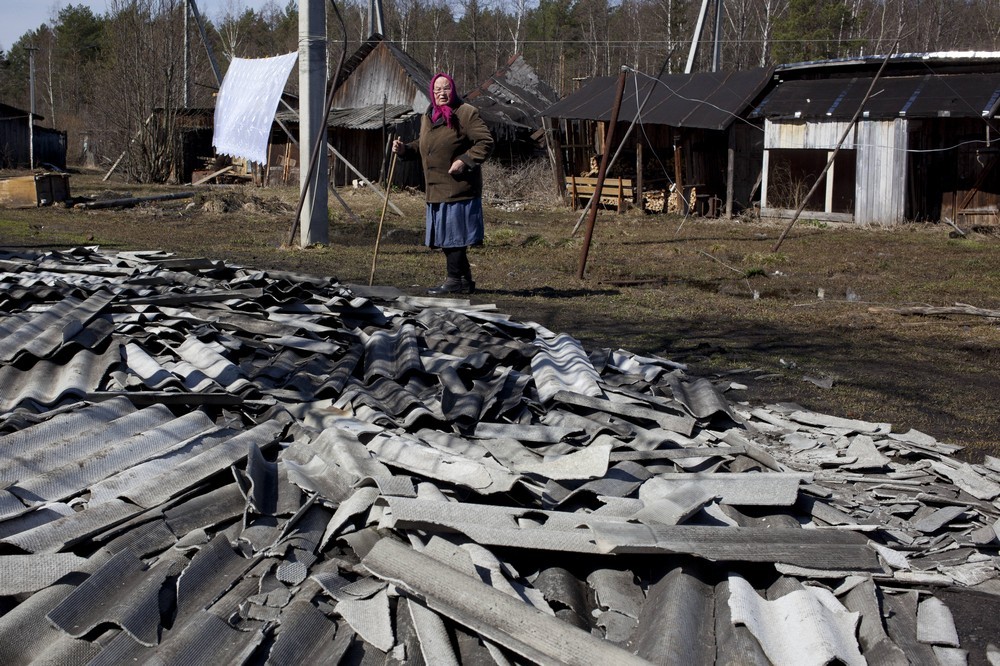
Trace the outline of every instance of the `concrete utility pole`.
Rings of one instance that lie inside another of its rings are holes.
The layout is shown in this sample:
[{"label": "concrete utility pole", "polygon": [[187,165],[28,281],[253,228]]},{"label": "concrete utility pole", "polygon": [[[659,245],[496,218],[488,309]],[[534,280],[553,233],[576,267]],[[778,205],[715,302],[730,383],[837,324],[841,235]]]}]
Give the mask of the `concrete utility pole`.
[{"label": "concrete utility pole", "polygon": [[712,68],[712,72],[719,71],[721,64],[721,34],[722,24],[721,19],[723,11],[723,0],[703,0],[697,19],[685,68],[685,73],[692,73],[697,52],[698,44],[704,30],[707,16],[710,6],[715,5],[715,17]]},{"label": "concrete utility pole", "polygon": [[28,126],[29,146],[29,168],[33,170],[35,168],[34,147],[34,135],[35,97],[35,53],[38,49],[35,47],[30,47],[26,49],[29,53],[29,95],[30,99],[29,106]]},{"label": "concrete utility pole", "polygon": [[[325,244],[329,241],[328,198],[329,171],[326,144],[326,121],[324,117],[327,75],[326,13],[324,0],[299,0],[299,119],[300,193],[304,196],[299,218],[300,244],[303,248],[316,244]],[[318,141],[322,143],[312,169],[306,168]]]},{"label": "concrete utility pole", "polygon": [[184,16],[183,25],[183,106],[185,109],[189,108],[189,92],[190,88],[189,83],[189,60],[190,50],[189,33],[190,35],[189,23],[190,13],[189,0],[184,0],[183,5]]}]

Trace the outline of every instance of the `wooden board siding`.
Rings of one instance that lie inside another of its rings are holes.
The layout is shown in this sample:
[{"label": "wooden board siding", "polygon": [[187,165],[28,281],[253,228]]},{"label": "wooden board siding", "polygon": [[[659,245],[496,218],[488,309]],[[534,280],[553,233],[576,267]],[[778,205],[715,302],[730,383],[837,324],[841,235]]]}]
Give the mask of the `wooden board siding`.
[{"label": "wooden board siding", "polygon": [[[847,151],[854,151],[856,156],[854,183],[834,182],[833,187],[837,190],[854,187],[854,223],[862,225],[889,226],[903,221],[906,215],[907,119],[893,119],[885,121],[862,121],[848,131],[841,149],[841,156]],[[797,121],[779,122],[767,121],[765,125],[765,147],[768,151],[811,150],[834,151],[850,124],[845,121],[815,122]],[[766,201],[768,184],[767,179],[768,166],[774,167],[772,154],[766,153],[764,164],[765,170],[762,186],[765,198],[765,208],[771,204]],[[825,213],[839,212],[834,209],[830,211],[832,191],[828,189]],[[834,177],[849,170],[834,170]]]},{"label": "wooden board siding", "polygon": [[[0,118],[0,168],[28,167],[30,158],[27,118]],[[65,132],[35,125],[33,132],[35,165],[50,163],[61,168],[66,168],[67,136]]]},{"label": "wooden board siding", "polygon": [[386,104],[411,105],[419,114],[426,110],[428,100],[427,92],[419,89],[400,63],[383,43],[376,47],[340,86],[333,99],[333,108],[344,109]]},{"label": "wooden board siding", "polygon": [[908,126],[908,147],[910,151],[908,162],[908,196],[907,219],[936,221],[948,219],[960,226],[1000,223],[1000,146],[980,118],[909,119]]},{"label": "wooden board siding", "polygon": [[[836,147],[848,123],[831,121],[827,122],[783,121],[777,122],[769,120],[765,122],[765,150],[778,149],[808,149],[831,150]],[[855,134],[851,131],[844,143],[844,148],[851,148],[855,142]]]},{"label": "wooden board siding", "polygon": [[907,119],[895,119],[888,121],[862,121],[857,124],[857,180],[855,206],[855,220],[856,224],[888,227],[905,220],[907,152]]}]

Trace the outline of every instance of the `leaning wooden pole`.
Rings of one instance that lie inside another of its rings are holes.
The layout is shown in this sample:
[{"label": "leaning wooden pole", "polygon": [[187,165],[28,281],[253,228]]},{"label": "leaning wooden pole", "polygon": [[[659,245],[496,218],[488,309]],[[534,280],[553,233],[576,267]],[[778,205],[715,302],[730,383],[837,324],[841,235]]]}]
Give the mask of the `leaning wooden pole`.
[{"label": "leaning wooden pole", "polygon": [[597,183],[591,201],[590,214],[579,264],[578,279],[583,280],[585,273],[586,263],[596,221],[597,209],[606,176],[615,128],[617,123],[624,92],[627,72],[622,67],[619,78],[606,136],[604,148],[597,178]]},{"label": "leaning wooden pole", "polygon": [[854,128],[860,116],[891,56],[895,49],[894,44],[875,75],[862,101],[856,110],[853,117],[846,127],[830,156],[827,163],[798,207],[792,218],[779,237],[772,251],[777,252],[804,209],[832,166],[838,153],[847,137]]},{"label": "leaning wooden pole", "polygon": [[382,209],[378,226],[369,281],[369,286],[373,285],[378,256],[383,224],[385,217],[388,204],[388,195],[392,185],[397,158],[397,154],[393,151],[392,154],[388,176],[386,184],[386,195]]}]

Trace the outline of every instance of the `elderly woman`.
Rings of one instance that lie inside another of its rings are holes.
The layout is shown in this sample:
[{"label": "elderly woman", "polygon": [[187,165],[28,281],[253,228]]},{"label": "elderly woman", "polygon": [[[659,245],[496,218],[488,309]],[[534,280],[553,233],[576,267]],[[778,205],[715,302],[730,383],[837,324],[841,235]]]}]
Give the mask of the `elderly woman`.
[{"label": "elderly woman", "polygon": [[438,73],[430,81],[431,106],[422,118],[419,139],[408,144],[398,139],[393,142],[392,150],[402,159],[415,159],[419,154],[424,174],[426,202],[426,227],[425,244],[429,247],[442,249],[446,258],[447,277],[443,283],[428,290],[427,294],[474,293],[475,287],[467,254],[468,247],[482,244],[484,233],[482,205],[482,176],[480,166],[490,155],[494,142],[492,136],[475,107],[465,103],[458,97],[453,79],[445,73]]}]

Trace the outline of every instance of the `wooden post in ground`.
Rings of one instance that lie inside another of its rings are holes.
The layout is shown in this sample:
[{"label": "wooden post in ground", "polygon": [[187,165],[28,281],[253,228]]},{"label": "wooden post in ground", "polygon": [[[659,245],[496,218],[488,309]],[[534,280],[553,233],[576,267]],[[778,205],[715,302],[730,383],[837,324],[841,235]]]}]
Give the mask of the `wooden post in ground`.
[{"label": "wooden post in ground", "polygon": [[626,81],[626,71],[623,67],[620,73],[618,84],[605,140],[595,193],[591,199],[590,215],[588,221],[587,229],[582,249],[577,277],[581,280],[584,279],[587,258],[596,221],[597,207],[594,199],[598,200],[603,187],[609,161],[609,155],[613,142],[614,130],[617,123]]}]

